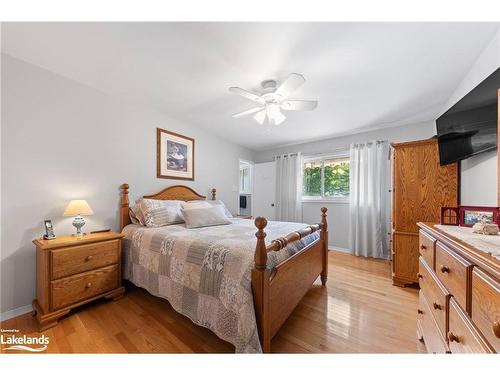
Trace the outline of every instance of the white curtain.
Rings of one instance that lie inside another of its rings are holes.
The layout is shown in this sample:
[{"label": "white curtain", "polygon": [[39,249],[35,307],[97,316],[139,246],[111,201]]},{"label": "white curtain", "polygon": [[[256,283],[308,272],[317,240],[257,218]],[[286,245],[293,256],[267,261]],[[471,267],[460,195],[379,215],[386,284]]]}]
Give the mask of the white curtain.
[{"label": "white curtain", "polygon": [[378,258],[389,258],[388,241],[390,206],[389,184],[390,174],[389,145],[387,141],[373,141],[360,144],[351,144],[350,149],[350,214],[349,247],[353,255]]},{"label": "white curtain", "polygon": [[276,199],[275,206],[276,220],[290,222],[302,222],[302,181],[301,158],[301,153],[291,154],[280,155],[275,157],[276,171]]}]

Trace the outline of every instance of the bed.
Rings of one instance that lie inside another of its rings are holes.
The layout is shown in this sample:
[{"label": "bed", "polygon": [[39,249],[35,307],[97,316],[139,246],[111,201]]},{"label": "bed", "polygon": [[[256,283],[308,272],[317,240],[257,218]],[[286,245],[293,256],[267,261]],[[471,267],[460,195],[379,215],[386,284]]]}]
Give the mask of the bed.
[{"label": "bed", "polygon": [[[210,329],[221,338],[233,344],[239,353],[270,352],[272,338],[319,276],[324,287],[327,281],[327,260],[328,238],[326,208],[321,208],[321,222],[313,225],[268,221],[262,217],[251,220],[236,218],[231,219],[231,224],[193,229],[187,229],[182,223],[158,228],[150,228],[132,224],[129,214],[129,184],[121,184],[120,227],[125,236],[123,248],[124,263],[123,276],[134,284],[147,290],[152,294],[167,299],[175,310],[188,317],[195,323]],[[187,186],[174,185],[152,195],[143,196],[150,199],[191,201],[207,199]],[[216,190],[212,189],[211,199],[216,201]]]}]

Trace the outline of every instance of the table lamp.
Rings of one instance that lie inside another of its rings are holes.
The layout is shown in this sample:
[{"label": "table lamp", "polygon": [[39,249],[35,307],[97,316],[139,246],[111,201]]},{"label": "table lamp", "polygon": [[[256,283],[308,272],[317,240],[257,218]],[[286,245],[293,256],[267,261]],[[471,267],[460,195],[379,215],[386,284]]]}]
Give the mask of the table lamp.
[{"label": "table lamp", "polygon": [[85,225],[85,221],[81,215],[93,215],[94,213],[89,205],[86,200],[71,200],[62,215],[66,217],[71,216],[75,216],[74,220],[72,224],[76,229],[76,236],[82,236],[81,228]]}]

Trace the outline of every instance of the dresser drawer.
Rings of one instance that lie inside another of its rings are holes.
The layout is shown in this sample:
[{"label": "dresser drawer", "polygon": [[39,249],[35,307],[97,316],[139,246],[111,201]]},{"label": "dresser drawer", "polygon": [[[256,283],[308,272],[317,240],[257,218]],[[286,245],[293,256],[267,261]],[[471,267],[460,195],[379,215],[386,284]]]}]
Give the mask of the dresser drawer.
[{"label": "dresser drawer", "polygon": [[471,316],[474,323],[498,354],[500,352],[500,287],[499,283],[478,269],[474,269],[472,275],[472,291]]},{"label": "dresser drawer", "polygon": [[449,250],[439,242],[437,242],[435,253],[435,264],[436,274],[448,290],[463,307],[468,310],[467,291],[467,286],[469,285],[470,275],[472,264],[466,260]]},{"label": "dresser drawer", "polygon": [[448,349],[445,341],[435,321],[431,312],[430,307],[422,291],[419,294],[419,303],[417,319],[417,326],[421,331],[426,348],[429,353],[447,353]]},{"label": "dresser drawer", "polygon": [[439,281],[434,275],[432,271],[421,256],[419,259],[419,282],[421,290],[420,293],[424,295],[429,305],[429,308],[444,338],[447,331],[446,311],[449,297],[447,291],[443,287]]},{"label": "dresser drawer", "polygon": [[114,240],[69,247],[62,249],[51,250],[51,255],[52,269],[51,275],[53,280],[98,268],[118,263],[120,249],[118,240]]},{"label": "dresser drawer", "polygon": [[117,265],[113,265],[107,267],[68,277],[51,282],[51,305],[53,310],[61,308],[98,295],[110,290],[117,288],[119,285],[119,274]]},{"label": "dresser drawer", "polygon": [[431,269],[434,269],[434,260],[435,246],[436,240],[427,235],[423,231],[419,231],[419,250],[420,256],[422,256],[427,263]]},{"label": "dresser drawer", "polygon": [[462,309],[454,298],[450,297],[449,324],[449,330],[447,335],[448,339],[449,347],[452,353],[491,353],[492,350],[478,332],[469,319],[466,313]]}]

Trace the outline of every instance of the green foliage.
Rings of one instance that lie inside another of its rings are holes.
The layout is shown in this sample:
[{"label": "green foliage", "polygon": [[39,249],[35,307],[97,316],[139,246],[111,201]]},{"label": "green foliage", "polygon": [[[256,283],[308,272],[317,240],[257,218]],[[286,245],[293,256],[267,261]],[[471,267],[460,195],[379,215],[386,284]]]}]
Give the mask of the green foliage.
[{"label": "green foliage", "polygon": [[[339,163],[324,165],[324,193],[326,197],[349,196],[349,161]],[[303,196],[321,196],[321,167],[316,165],[315,166],[303,168]]]}]

